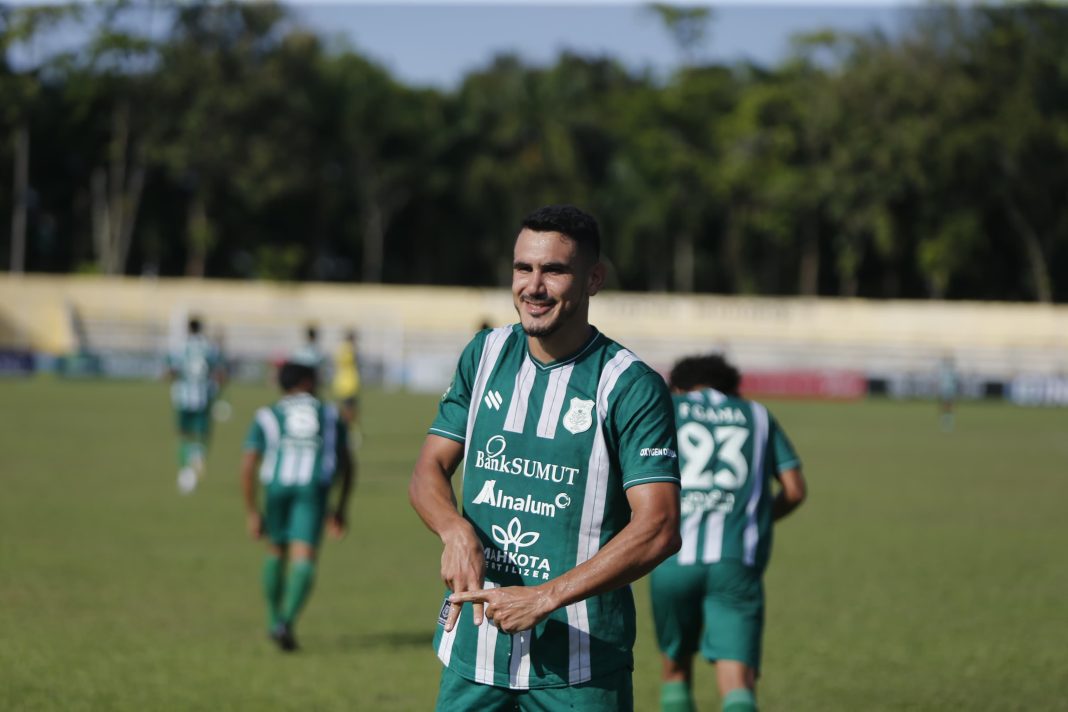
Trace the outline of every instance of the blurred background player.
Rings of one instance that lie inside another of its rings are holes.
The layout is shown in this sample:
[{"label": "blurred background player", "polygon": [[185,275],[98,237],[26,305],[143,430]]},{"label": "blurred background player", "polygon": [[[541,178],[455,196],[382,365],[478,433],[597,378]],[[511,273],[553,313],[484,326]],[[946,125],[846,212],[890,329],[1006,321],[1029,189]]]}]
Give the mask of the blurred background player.
[{"label": "blurred background player", "polygon": [[231,375],[231,364],[227,357],[225,334],[221,328],[217,328],[212,332],[211,341],[215,347],[222,376],[212,401],[211,412],[213,420],[220,422],[228,421],[232,414],[232,407],[223,394],[224,387],[229,383]]},{"label": "blurred background player", "polygon": [[334,354],[332,387],[335,400],[337,401],[341,417],[349,427],[352,446],[354,450],[358,449],[362,441],[360,426],[359,399],[360,379],[357,354],[358,350],[358,338],[354,329],[346,331]]},{"label": "blurred background player", "polygon": [[959,389],[959,379],[954,360],[952,356],[946,355],[940,360],[937,377],[937,388],[939,403],[941,428],[945,432],[951,432],[954,428],[954,408]]},{"label": "blurred background player", "polygon": [[299,364],[309,366],[316,371],[317,384],[326,382],[326,369],[329,360],[326,353],[319,344],[317,325],[309,324],[305,330],[305,342],[289,356],[288,361]]},{"label": "blurred background player", "polygon": [[210,439],[212,402],[225,380],[225,371],[219,351],[211,341],[204,336],[200,318],[192,317],[188,322],[186,339],[180,350],[169,354],[167,362],[167,374],[171,384],[171,399],[175,409],[179,440],[178,457],[179,461],[178,486],[183,493],[191,492],[205,472],[206,451]]},{"label": "blurred background player", "polygon": [[[682,358],[669,374],[676,416],[682,487],[681,549],[651,573],[651,593],[658,644],[663,654],[661,712],[688,712],[694,709],[691,692],[693,655],[699,650],[715,667],[724,712],[756,711],[755,680],[759,673],[764,612],[763,573],[770,557],[773,521],[787,515],[803,502],[806,492],[800,461],[785,433],[763,405],[739,397],[740,373],[720,355]],[[772,483],[777,479],[781,487],[772,497]]]},{"label": "blurred background player", "polygon": [[[279,371],[279,384],[284,394],[274,405],[258,409],[247,436],[241,467],[241,481],[245,504],[248,532],[255,540],[267,536],[267,552],[262,571],[263,592],[267,603],[269,636],[281,649],[288,652],[297,649],[294,628],[297,617],[310,596],[315,578],[316,554],[325,522],[334,538],[342,538],[346,527],[346,512],[352,481],[347,431],[335,407],[315,398],[316,372],[308,365],[286,362]],[[257,473],[264,490],[262,506],[257,504]],[[332,509],[329,500],[331,485],[338,484],[337,497]]]}]

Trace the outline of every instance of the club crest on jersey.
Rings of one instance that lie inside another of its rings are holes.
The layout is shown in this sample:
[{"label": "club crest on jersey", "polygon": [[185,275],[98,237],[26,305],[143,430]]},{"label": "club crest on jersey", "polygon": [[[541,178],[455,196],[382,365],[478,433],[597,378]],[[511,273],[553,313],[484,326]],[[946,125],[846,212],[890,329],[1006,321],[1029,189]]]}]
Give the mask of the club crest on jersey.
[{"label": "club crest on jersey", "polygon": [[585,400],[577,397],[573,397],[570,402],[570,407],[563,419],[563,424],[564,428],[573,434],[584,432],[590,428],[593,422],[592,411],[595,402],[592,400]]}]

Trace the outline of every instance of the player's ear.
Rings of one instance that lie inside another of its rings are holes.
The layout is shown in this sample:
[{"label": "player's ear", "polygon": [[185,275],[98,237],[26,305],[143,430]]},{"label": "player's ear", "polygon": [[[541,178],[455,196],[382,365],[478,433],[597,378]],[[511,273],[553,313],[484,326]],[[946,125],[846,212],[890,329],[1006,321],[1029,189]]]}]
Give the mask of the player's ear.
[{"label": "player's ear", "polygon": [[605,265],[602,261],[598,261],[590,268],[587,279],[587,293],[591,296],[597,294],[604,286],[606,279],[607,270]]}]

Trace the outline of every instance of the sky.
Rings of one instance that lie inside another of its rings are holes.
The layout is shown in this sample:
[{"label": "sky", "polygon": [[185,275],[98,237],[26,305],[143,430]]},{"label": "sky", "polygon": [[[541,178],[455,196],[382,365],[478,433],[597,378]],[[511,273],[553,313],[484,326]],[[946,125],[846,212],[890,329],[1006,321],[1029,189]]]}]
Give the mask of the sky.
[{"label": "sky", "polygon": [[[302,23],[328,39],[350,46],[379,62],[404,84],[448,89],[457,86],[467,72],[488,65],[497,54],[514,53],[530,64],[549,65],[565,50],[588,56],[612,56],[631,69],[666,74],[679,64],[682,54],[656,15],[638,0],[586,0],[578,4],[554,0],[481,0],[472,3],[453,0],[401,0],[370,2],[363,0],[291,0],[285,3]],[[710,3],[712,14],[708,36],[695,58],[728,63],[744,59],[772,66],[788,56],[791,36],[828,28],[851,33],[879,29],[892,36],[924,0],[819,0],[736,0],[730,3]],[[85,26],[58,30],[34,46],[32,56],[38,58],[82,43]],[[150,25],[152,34],[165,34],[168,23],[166,13],[154,12],[134,18],[141,31]],[[16,48],[11,55],[16,64],[33,63],[24,48]],[[34,0],[6,0],[15,5],[35,4]],[[703,4],[675,0],[671,4]]]},{"label": "sky", "polygon": [[[633,69],[649,68],[662,73],[677,65],[681,54],[657,17],[641,2],[587,2],[576,6],[559,3],[480,2],[476,3],[402,2],[386,4],[343,2],[301,2],[289,3],[304,23],[326,36],[339,38],[374,58],[407,83],[447,88],[456,85],[467,71],[487,65],[497,53],[512,52],[533,64],[550,64],[563,49],[594,56],[611,55]],[[790,36],[828,27],[843,31],[864,31],[877,27],[892,35],[916,3],[824,2],[818,5],[785,0],[777,4],[757,3],[713,4],[709,35],[698,57],[728,62],[746,58],[762,64],[775,64],[788,54]]]}]

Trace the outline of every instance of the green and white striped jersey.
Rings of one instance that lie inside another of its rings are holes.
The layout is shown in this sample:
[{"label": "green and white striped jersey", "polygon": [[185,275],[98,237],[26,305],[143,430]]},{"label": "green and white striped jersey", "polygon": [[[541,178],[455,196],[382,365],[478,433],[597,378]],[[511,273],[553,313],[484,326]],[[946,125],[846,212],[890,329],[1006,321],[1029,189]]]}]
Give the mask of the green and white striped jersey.
[{"label": "green and white striped jersey", "polygon": [[245,449],[263,454],[259,478],[267,490],[327,487],[331,483],[339,458],[347,448],[347,431],[334,406],[322,403],[311,394],[299,393],[285,396],[271,406],[259,408],[245,440]]},{"label": "green and white striped jersey", "polygon": [[168,367],[177,374],[171,386],[172,405],[178,410],[191,411],[200,411],[208,408],[215,394],[216,383],[213,379],[214,371],[221,366],[221,356],[217,348],[203,336],[193,334],[186,341],[181,350],[170,354],[167,361]]},{"label": "green and white striped jersey", "polygon": [[[571,358],[544,364],[530,355],[525,334],[519,324],[480,332],[462,353],[451,387],[444,395],[430,433],[464,443],[463,516],[471,522],[484,547],[486,587],[542,584],[590,559],[630,521],[631,512],[624,492],[631,486],[657,482],[678,483],[675,431],[670,396],[661,377],[625,348],[595,331],[589,342]],[[477,682],[516,689],[576,685],[631,666],[635,629],[634,602],[629,586],[558,609],[533,629],[509,636],[486,621],[475,627],[470,607],[465,607],[455,628],[447,634],[440,619],[434,642],[441,661],[463,677]]]},{"label": "green and white striped jersey", "polygon": [[800,462],[788,438],[764,406],[756,402],[726,395],[712,388],[673,396],[677,426],[682,489],[681,549],[675,556],[678,565],[714,563],[725,559],[736,560],[763,571],[770,556],[772,537],[772,482],[782,471],[800,466]]}]

